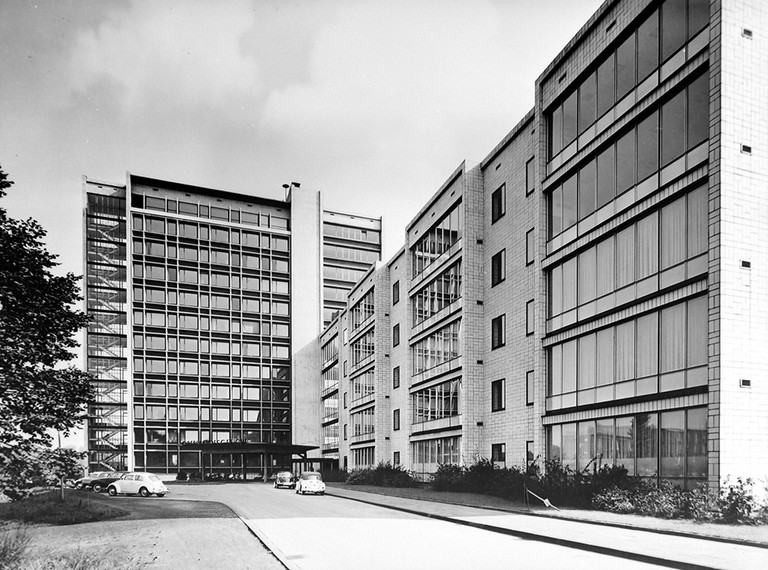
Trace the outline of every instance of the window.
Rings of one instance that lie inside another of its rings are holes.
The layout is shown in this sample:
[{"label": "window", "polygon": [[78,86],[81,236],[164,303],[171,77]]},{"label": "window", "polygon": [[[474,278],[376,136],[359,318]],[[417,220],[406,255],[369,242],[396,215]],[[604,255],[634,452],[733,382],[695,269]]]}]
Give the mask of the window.
[{"label": "window", "polygon": [[393,369],[392,379],[393,377],[393,389],[399,388],[400,384],[400,367],[398,366]]},{"label": "window", "polygon": [[526,166],[526,195],[530,195],[535,189],[535,165],[534,156],[527,161]]},{"label": "window", "polygon": [[494,462],[505,462],[506,448],[506,444],[503,443],[499,444],[491,444],[491,460]]},{"label": "window", "polygon": [[459,379],[453,379],[431,387],[424,389],[412,394],[413,424],[437,420],[448,417],[455,417],[459,415]]},{"label": "window", "polygon": [[526,465],[530,465],[534,460],[534,452],[533,450],[534,442],[529,440],[530,441],[526,441]]},{"label": "window", "polygon": [[400,453],[401,452],[397,451],[393,453],[393,465],[397,466],[398,465],[400,464]]},{"label": "window", "polygon": [[535,258],[535,228],[531,228],[526,234],[526,265],[529,265],[533,263]]},{"label": "window", "polygon": [[492,319],[491,324],[491,348],[495,349],[505,345],[505,327],[506,315],[504,314]]},{"label": "window", "polygon": [[[345,392],[343,394],[343,407],[346,409],[348,405],[347,401],[348,399],[348,394],[349,393]],[[346,437],[345,438],[346,440]]]},{"label": "window", "polygon": [[491,386],[491,411],[493,412],[500,411],[505,409],[505,379],[492,381]]},{"label": "window", "polygon": [[343,427],[343,438],[346,442],[347,438],[347,424],[344,424]]},{"label": "window", "polygon": [[505,215],[505,191],[506,189],[505,184],[503,184],[493,192],[491,198],[491,220],[493,224]]},{"label": "window", "polygon": [[398,303],[400,299],[400,285],[399,280],[392,285],[392,304],[394,305]]},{"label": "window", "polygon": [[526,405],[533,405],[534,401],[534,371],[526,371]]},{"label": "window", "polygon": [[505,256],[506,250],[503,249],[491,257],[491,286],[494,286],[505,280]]},{"label": "window", "polygon": [[397,431],[400,430],[400,409],[395,409],[393,412],[393,431]]},{"label": "window", "polygon": [[401,325],[397,324],[393,326],[393,346],[398,346],[400,343],[400,326]]},{"label": "window", "polygon": [[535,320],[534,306],[534,302],[535,301],[531,300],[526,303],[526,335],[530,335],[534,334]]}]

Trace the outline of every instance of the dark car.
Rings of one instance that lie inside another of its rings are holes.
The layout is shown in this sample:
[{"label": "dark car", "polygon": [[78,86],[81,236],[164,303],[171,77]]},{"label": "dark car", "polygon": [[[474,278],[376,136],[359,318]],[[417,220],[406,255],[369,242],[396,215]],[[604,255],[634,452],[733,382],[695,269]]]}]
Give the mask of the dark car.
[{"label": "dark car", "polygon": [[126,473],[122,472],[112,472],[103,476],[91,480],[89,485],[86,485],[85,488],[89,488],[95,492],[99,493],[107,489],[109,485],[122,477]]},{"label": "dark car", "polygon": [[277,473],[274,479],[274,488],[286,487],[289,488],[294,488],[296,483],[294,477],[292,473],[287,471],[283,471]]},{"label": "dark car", "polygon": [[77,489],[81,489],[90,488],[91,483],[93,480],[108,476],[109,476],[111,472],[93,472],[81,478],[76,480],[73,484]]}]

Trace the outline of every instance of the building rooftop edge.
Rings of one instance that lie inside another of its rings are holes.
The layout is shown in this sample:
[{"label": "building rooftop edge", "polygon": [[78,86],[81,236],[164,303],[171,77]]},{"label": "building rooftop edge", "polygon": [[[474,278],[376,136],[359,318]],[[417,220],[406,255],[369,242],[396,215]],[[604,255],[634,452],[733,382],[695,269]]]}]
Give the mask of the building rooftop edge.
[{"label": "building rooftop edge", "polygon": [[466,171],[467,161],[463,160],[459,165],[439,188],[426,202],[422,207],[406,226],[405,228],[406,234],[414,226],[433,205],[445,189],[453,183],[460,176]]},{"label": "building rooftop edge", "polygon": [[493,149],[480,164],[481,169],[485,169],[492,160],[506,148],[529,123],[532,122],[535,114],[535,108],[531,108],[511,130]]}]

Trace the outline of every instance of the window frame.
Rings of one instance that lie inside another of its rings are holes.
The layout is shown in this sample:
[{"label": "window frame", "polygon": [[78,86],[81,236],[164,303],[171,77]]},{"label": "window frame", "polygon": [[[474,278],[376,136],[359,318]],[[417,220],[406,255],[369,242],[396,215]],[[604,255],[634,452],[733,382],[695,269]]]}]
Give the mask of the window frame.
[{"label": "window frame", "polygon": [[506,249],[505,247],[491,257],[491,287],[494,287],[506,280]]},{"label": "window frame", "polygon": [[491,199],[491,223],[493,224],[506,215],[506,183],[502,183],[497,189],[492,192]]},{"label": "window frame", "polygon": [[491,351],[505,346],[506,342],[506,312],[491,319]]},{"label": "window frame", "polygon": [[495,412],[504,411],[506,408],[506,383],[505,379],[499,379],[491,382],[491,412]]}]

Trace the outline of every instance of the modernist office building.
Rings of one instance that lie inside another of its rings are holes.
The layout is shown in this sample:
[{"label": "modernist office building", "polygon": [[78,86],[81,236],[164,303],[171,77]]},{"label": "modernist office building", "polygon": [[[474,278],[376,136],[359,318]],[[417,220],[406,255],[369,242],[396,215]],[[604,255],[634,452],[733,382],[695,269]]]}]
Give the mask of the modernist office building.
[{"label": "modernist office building", "polygon": [[[86,331],[87,369],[94,375],[97,397],[89,409],[87,425],[89,469],[145,469],[160,473],[187,471],[258,472],[290,464],[294,405],[292,350],[316,338],[342,292],[365,272],[365,264],[380,259],[381,220],[322,210],[319,193],[292,186],[285,200],[268,199],[152,179],[129,174],[125,185],[107,184],[84,178],[85,294],[87,309],[93,320]],[[233,443],[261,444],[262,454],[242,455]],[[301,261],[295,264],[293,253],[301,251]]]},{"label": "modernist office building", "polygon": [[688,487],[704,480],[714,485],[728,475],[761,478],[768,472],[768,350],[768,192],[768,46],[760,40],[768,31],[768,6],[757,0],[607,0],[535,82],[535,106],[477,167],[460,166],[408,225],[403,249],[390,261],[371,270],[351,292],[346,309],[318,339],[318,444],[324,455],[351,469],[389,460],[426,476],[441,463],[467,463],[484,456],[501,465],[519,465],[536,458],[560,458],[564,464],[580,470],[595,462],[624,464],[631,474],[666,479]]}]

